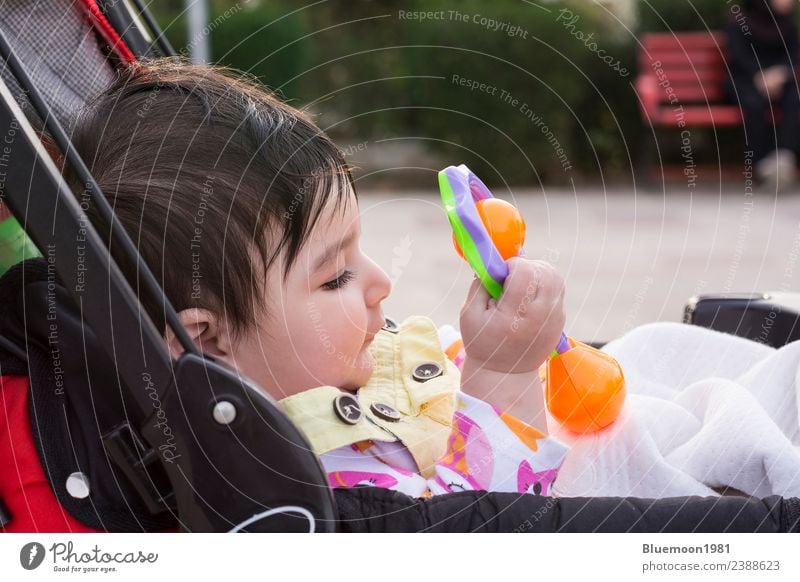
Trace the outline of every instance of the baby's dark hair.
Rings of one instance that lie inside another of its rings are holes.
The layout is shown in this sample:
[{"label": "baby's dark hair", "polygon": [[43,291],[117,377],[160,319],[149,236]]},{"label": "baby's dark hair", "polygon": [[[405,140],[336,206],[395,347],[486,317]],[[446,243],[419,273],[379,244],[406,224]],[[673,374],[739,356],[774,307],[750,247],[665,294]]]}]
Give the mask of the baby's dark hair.
[{"label": "baby's dark hair", "polygon": [[[227,318],[237,335],[254,321],[254,310],[263,308],[263,277],[281,252],[285,249],[284,279],[331,195],[336,197],[334,209],[344,207],[354,183],[341,151],[305,114],[279,100],[254,81],[221,68],[195,66],[173,59],[147,62],[122,70],[109,88],[79,115],[72,134],[73,143],[176,310],[201,306]],[[146,309],[162,332],[164,319],[162,302],[142,300]],[[121,260],[121,267],[130,280],[135,281],[135,264]],[[90,210],[89,219],[99,225],[98,217]]]}]

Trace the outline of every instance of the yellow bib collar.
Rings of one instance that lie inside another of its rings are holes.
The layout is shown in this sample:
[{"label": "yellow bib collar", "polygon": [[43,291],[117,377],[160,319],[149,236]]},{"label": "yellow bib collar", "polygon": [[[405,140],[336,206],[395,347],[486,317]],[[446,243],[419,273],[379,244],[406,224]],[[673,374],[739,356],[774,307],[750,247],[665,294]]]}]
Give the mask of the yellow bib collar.
[{"label": "yellow bib collar", "polygon": [[[456,404],[456,394],[460,385],[460,370],[445,356],[439,341],[436,327],[428,317],[412,315],[392,332],[386,327],[376,335],[369,349],[375,361],[373,372],[368,383],[358,391],[357,396],[363,416],[356,424],[348,424],[335,412],[334,401],[342,392],[336,387],[322,386],[282,399],[279,403],[290,418],[304,433],[316,454],[320,455],[344,446],[366,440],[391,442],[400,441],[409,450],[423,476],[431,477],[435,463],[446,451]],[[399,421],[387,420],[384,415],[376,414],[374,405],[379,404],[390,407],[399,413]],[[428,378],[439,370],[441,375]]]}]

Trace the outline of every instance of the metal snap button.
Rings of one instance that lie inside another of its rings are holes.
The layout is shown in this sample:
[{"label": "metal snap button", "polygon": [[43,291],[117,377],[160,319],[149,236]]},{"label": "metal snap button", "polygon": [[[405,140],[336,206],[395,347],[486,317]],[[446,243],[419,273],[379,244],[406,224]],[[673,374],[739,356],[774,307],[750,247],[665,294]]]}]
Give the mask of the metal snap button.
[{"label": "metal snap button", "polygon": [[90,494],[89,478],[83,472],[73,472],[68,477],[66,481],[66,488],[69,495],[74,498],[79,499],[86,499]]},{"label": "metal snap button", "polygon": [[412,377],[417,381],[424,382],[443,374],[443,368],[434,362],[425,362],[415,367],[412,373]]},{"label": "metal snap button", "polygon": [[344,422],[353,425],[357,424],[363,418],[363,412],[357,399],[354,395],[344,393],[339,395],[334,399],[333,404],[334,410],[337,416]]},{"label": "metal snap button", "polygon": [[214,407],[212,411],[212,416],[217,423],[223,425],[229,425],[236,419],[237,413],[235,405],[228,401],[219,401]]},{"label": "metal snap button", "polygon": [[384,327],[383,325],[382,330],[388,331],[392,333],[399,333],[399,325],[392,319],[386,316]]},{"label": "metal snap button", "polygon": [[393,408],[383,403],[373,403],[370,407],[371,411],[379,418],[392,422],[398,422],[401,418],[401,414]]}]

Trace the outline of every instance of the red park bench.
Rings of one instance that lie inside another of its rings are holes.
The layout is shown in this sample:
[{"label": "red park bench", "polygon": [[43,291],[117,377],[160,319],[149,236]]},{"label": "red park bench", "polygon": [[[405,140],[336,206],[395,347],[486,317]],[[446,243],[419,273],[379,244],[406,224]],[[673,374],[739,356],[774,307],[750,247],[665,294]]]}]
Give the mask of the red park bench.
[{"label": "red park bench", "polygon": [[726,40],[724,34],[718,32],[648,34],[644,36],[639,56],[639,75],[636,82],[644,124],[658,127],[719,126],[735,126],[743,124],[739,107],[725,102],[725,82],[729,75],[725,61],[726,53]]},{"label": "red park bench", "polygon": [[[725,82],[729,75],[726,63],[726,36],[720,32],[687,32],[683,33],[653,33],[644,35],[638,57],[639,71],[636,83],[642,118],[645,127],[681,129],[687,131],[692,127],[729,127],[742,125],[742,117],[739,106],[725,102]],[[696,181],[698,169],[693,153],[690,148],[686,151],[692,156],[680,166],[680,173],[691,180],[691,173]],[[652,161],[646,153],[643,162],[646,168],[650,168]],[[681,131],[682,143],[687,143],[691,134]],[[722,169],[715,165],[713,173],[719,175]],[[648,169],[644,178],[648,179],[651,173]],[[665,174],[670,172],[671,168],[664,168]]]}]

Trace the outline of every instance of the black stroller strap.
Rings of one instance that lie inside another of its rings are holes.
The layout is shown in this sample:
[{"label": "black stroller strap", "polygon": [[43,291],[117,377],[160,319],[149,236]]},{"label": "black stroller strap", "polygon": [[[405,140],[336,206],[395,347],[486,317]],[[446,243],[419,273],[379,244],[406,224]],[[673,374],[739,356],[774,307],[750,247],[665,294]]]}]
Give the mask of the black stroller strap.
[{"label": "black stroller strap", "polygon": [[[139,409],[126,401],[125,391],[121,390],[114,366],[97,344],[94,334],[84,325],[72,300],[43,258],[36,258],[16,265],[0,279],[0,334],[18,350],[0,346],[0,372],[5,375],[29,375],[29,414],[34,440],[43,470],[58,501],[75,518],[90,528],[112,531],[156,531],[175,527],[176,519],[168,513],[153,516],[121,471],[112,463],[100,437],[119,422]],[[77,473],[86,477],[91,495],[81,498],[70,494],[66,485],[69,477]],[[27,355],[27,363],[21,360],[20,354]]]}]

